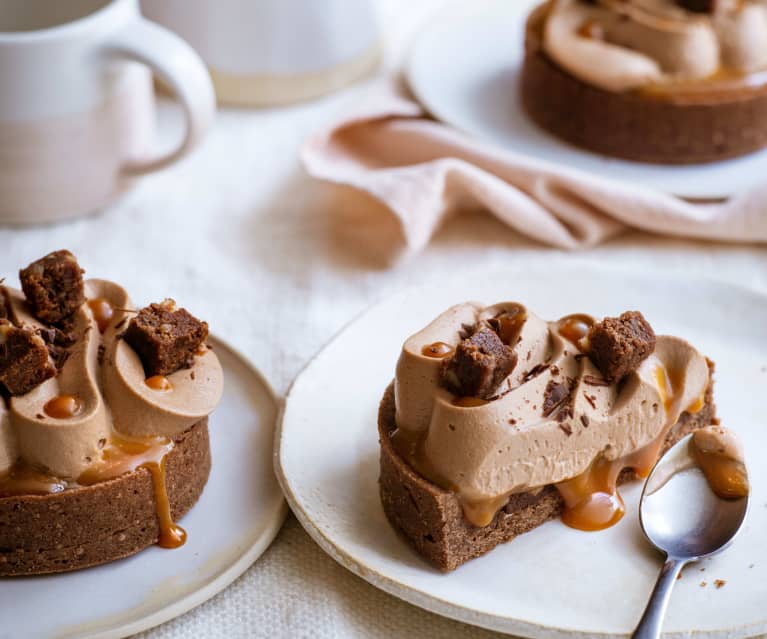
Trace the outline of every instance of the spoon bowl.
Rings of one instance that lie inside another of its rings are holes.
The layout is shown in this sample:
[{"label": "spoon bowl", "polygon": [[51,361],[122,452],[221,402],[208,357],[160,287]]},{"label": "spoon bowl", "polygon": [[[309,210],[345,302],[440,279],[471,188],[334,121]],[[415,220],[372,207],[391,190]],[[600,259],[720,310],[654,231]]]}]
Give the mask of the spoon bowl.
[{"label": "spoon bowl", "polygon": [[633,639],[654,639],[660,636],[662,622],[673,585],[685,564],[719,553],[730,545],[742,527],[748,511],[749,496],[736,499],[724,499],[716,495],[690,453],[690,440],[693,435],[688,435],[671,448],[657,463],[645,484],[640,503],[640,521],[643,531],[650,542],[667,557],[642,619],[633,635]]}]

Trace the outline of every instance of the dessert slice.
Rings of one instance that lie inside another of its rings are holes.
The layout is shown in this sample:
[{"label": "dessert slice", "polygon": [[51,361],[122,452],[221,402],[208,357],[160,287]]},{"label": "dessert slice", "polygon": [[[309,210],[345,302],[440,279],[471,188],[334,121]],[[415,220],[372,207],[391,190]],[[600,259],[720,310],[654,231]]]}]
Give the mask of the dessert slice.
[{"label": "dessert slice", "polygon": [[206,344],[208,325],[167,301],[136,312],[124,288],[103,280],[82,280],[82,270],[70,251],[57,251],[35,262],[19,273],[24,292],[0,285],[0,481],[0,576],[32,575],[75,570],[129,556],[155,543],[167,548],[183,545],[187,534],[175,522],[196,503],[207,481],[211,464],[207,419],[221,398],[224,377],[218,359]]},{"label": "dessert slice", "polygon": [[405,342],[393,382],[384,394],[379,411],[379,433],[381,446],[380,495],[387,519],[421,555],[441,570],[450,570],[559,515],[567,525],[586,530],[599,530],[615,524],[625,511],[618,489],[620,482],[648,474],[661,453],[687,433],[716,421],[711,389],[713,364],[682,338],[655,335],[645,317],[634,311],[598,322],[588,315],[573,315],[548,323],[519,304],[505,303],[487,307],[469,303],[454,306]]}]

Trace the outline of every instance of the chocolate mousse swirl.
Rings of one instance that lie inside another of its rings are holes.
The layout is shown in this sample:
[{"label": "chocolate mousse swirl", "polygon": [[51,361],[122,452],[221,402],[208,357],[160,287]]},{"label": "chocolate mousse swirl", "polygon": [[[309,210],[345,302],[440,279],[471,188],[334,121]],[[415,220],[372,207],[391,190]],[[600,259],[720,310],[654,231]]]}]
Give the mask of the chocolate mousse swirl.
[{"label": "chocolate mousse swirl", "polygon": [[[84,478],[104,476],[104,455],[114,454],[115,440],[164,451],[172,447],[173,439],[210,414],[219,402],[223,387],[223,375],[220,363],[212,350],[202,347],[194,356],[189,365],[167,375],[163,387],[150,387],[141,359],[122,337],[130,321],[135,315],[134,307],[125,290],[117,284],[101,280],[89,280],[84,283],[85,303],[79,303],[66,320],[67,347],[55,351],[54,334],[63,330],[60,323],[55,325],[41,322],[33,313],[33,309],[19,290],[0,286],[9,325],[13,330],[48,336],[52,352],[63,352],[60,371],[27,392],[8,396],[0,404],[0,480],[18,467],[30,468],[47,477],[50,485],[44,492],[54,492],[86,483]],[[122,466],[113,465],[112,471],[119,473],[135,469],[127,462]],[[25,361],[17,360],[14,364],[21,368]],[[137,456],[134,465],[142,462]]]},{"label": "chocolate mousse swirl", "polygon": [[731,83],[734,76],[739,83],[748,75],[767,70],[767,3],[762,0],[723,0],[707,2],[682,0],[552,0],[543,29],[543,40],[546,53],[563,68],[584,82],[606,90],[618,92],[652,87],[687,88],[704,80],[716,83]]},{"label": "chocolate mousse swirl", "polygon": [[574,315],[548,323],[517,303],[504,303],[486,307],[472,302],[452,307],[405,342],[397,365],[395,381],[396,425],[393,441],[398,452],[424,477],[459,494],[467,519],[477,526],[487,525],[512,494],[557,485],[567,505],[578,506],[572,481],[586,476],[595,464],[609,465],[610,485],[603,491],[615,490],[615,480],[624,467],[646,472],[655,463],[665,436],[682,412],[699,410],[710,379],[706,359],[685,340],[668,336],[656,337],[640,313],[632,313],[598,323],[589,315]]}]

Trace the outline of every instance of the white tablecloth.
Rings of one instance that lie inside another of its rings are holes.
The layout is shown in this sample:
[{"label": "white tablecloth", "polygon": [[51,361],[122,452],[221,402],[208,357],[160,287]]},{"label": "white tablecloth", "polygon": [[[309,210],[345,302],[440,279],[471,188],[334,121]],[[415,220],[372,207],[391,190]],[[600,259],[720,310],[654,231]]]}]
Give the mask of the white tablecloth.
[{"label": "white tablecloth", "polygon": [[[0,273],[12,280],[19,267],[51,250],[66,247],[77,254],[90,275],[123,282],[137,303],[159,300],[170,294],[209,321],[214,331],[242,350],[282,394],[314,353],[367,305],[402,287],[465,269],[542,260],[561,263],[575,258],[719,278],[767,291],[767,255],[763,247],[681,241],[631,233],[576,256],[530,243],[482,212],[469,212],[448,222],[425,252],[405,264],[388,264],[381,242],[392,230],[375,215],[372,202],[310,181],[299,166],[296,153],[302,139],[364,94],[364,83],[334,96],[289,108],[257,111],[238,110],[222,111],[213,130],[196,153],[175,167],[143,180],[133,192],[103,214],[63,225],[23,230],[0,230]],[[291,516],[270,550],[234,585],[194,611],[141,636],[161,638],[328,637],[380,637],[407,636],[441,639],[496,636],[431,615],[374,589],[323,554]],[[381,0],[388,49],[386,68],[397,64],[414,29],[443,0]],[[171,130],[179,124],[176,108],[163,103],[160,118]]]}]

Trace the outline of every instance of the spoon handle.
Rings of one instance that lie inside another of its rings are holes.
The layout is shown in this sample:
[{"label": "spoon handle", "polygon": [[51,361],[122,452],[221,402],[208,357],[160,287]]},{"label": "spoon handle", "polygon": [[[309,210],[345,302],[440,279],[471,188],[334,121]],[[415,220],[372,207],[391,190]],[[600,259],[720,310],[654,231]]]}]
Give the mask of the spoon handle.
[{"label": "spoon handle", "polygon": [[636,629],[632,635],[632,639],[658,639],[661,634],[662,625],[673,586],[686,561],[668,557],[661,571],[644,613]]}]

